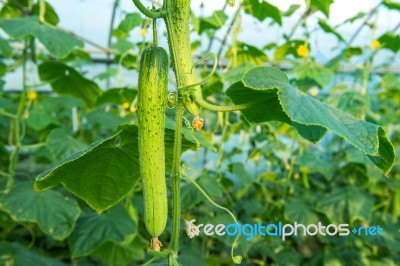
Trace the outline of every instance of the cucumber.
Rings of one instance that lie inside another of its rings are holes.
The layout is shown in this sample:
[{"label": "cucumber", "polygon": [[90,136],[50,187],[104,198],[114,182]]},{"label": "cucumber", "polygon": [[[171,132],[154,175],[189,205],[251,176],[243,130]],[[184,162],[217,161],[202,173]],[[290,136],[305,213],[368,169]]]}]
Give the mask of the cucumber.
[{"label": "cucumber", "polygon": [[163,48],[152,46],[144,50],[141,57],[139,73],[138,88],[138,144],[140,174],[143,182],[144,208],[145,225],[147,230],[152,236],[153,249],[160,249],[156,247],[161,245],[157,238],[164,230],[166,226],[168,212],[166,183],[165,176],[165,156],[164,135],[168,80],[168,72],[169,66],[167,53]]}]

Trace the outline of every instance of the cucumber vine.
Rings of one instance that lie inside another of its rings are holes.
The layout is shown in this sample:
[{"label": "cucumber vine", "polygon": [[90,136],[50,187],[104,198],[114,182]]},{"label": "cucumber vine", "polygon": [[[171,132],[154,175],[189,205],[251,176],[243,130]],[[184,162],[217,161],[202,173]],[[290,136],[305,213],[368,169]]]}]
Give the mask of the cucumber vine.
[{"label": "cucumber vine", "polygon": [[[167,101],[168,107],[175,107],[176,114],[173,159],[171,174],[172,190],[173,199],[172,203],[173,211],[172,234],[169,248],[160,252],[153,250],[149,251],[155,259],[168,256],[169,265],[178,265],[176,258],[178,255],[181,214],[180,195],[181,171],[180,160],[182,140],[182,134],[183,110],[185,109],[194,116],[193,127],[199,130],[202,126],[203,121],[199,114],[199,106],[212,111],[223,112],[241,110],[249,107],[253,104],[244,104],[225,106],[219,106],[209,103],[203,99],[200,85],[208,81],[216,71],[217,65],[217,55],[210,53],[193,64],[191,54],[189,23],[190,17],[190,0],[164,0],[161,9],[150,9],[145,7],[140,0],[132,0],[141,13],[154,20],[152,25],[155,25],[155,20],[159,18],[164,19],[167,28],[168,44],[177,86],[177,94],[169,94]],[[195,66],[211,57],[213,57],[214,63],[211,73],[204,79],[200,80],[194,70]],[[233,255],[234,244],[232,250],[232,258],[235,263],[240,263],[242,257]],[[226,3],[232,7],[234,4],[235,0],[228,0]],[[203,194],[206,192],[200,190]],[[188,179],[192,182],[196,181]]]}]

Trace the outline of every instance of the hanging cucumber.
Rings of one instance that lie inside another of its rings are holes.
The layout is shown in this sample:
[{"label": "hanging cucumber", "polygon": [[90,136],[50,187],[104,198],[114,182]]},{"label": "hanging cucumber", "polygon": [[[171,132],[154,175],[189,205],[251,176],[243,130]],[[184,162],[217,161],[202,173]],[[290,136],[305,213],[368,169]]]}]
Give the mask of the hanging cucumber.
[{"label": "hanging cucumber", "polygon": [[167,194],[165,176],[165,157],[164,138],[165,116],[168,80],[168,57],[167,53],[163,48],[153,46],[144,50],[141,57],[139,74],[138,89],[138,117],[139,139],[138,138],[140,173],[143,183],[145,224],[148,231],[152,236],[152,249],[159,250],[161,245],[157,237],[164,231],[166,225],[168,212],[167,207]]}]

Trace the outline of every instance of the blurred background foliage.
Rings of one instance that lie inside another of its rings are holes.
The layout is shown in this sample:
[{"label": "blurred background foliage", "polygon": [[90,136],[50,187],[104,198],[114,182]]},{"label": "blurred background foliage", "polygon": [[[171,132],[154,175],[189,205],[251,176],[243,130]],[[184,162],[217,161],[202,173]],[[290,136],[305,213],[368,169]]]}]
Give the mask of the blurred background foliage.
[{"label": "blurred background foliage", "polygon": [[[41,193],[34,192],[32,180],[37,176],[68,156],[87,147],[90,143],[113,135],[119,124],[136,123],[137,68],[140,52],[151,42],[150,21],[137,12],[123,12],[118,0],[113,3],[111,20],[107,45],[100,45],[59,25],[59,12],[49,2],[28,0],[1,1],[0,20],[0,77],[0,186],[2,191],[0,202],[0,265],[141,265],[150,257],[144,252],[150,244],[142,219],[142,195],[140,181],[121,203],[101,215],[96,214],[83,202],[62,187]],[[239,112],[226,114],[203,111],[205,126],[200,132],[190,129],[191,115],[187,114],[186,137],[200,143],[201,149],[186,152],[183,156],[188,172],[217,203],[230,209],[241,223],[326,223],[349,223],[350,227],[378,225],[384,228],[384,236],[366,237],[351,235],[347,237],[293,236],[284,241],[277,237],[255,237],[250,242],[241,237],[236,252],[243,256],[243,265],[397,265],[400,260],[400,167],[398,159],[387,177],[360,152],[337,136],[329,133],[316,145],[301,139],[293,128],[279,122],[251,125],[242,118]],[[233,9],[225,5],[209,14],[202,11],[207,1],[202,2],[192,13],[192,47],[194,60],[211,51],[217,54],[219,61],[218,71],[204,87],[204,95],[211,101],[222,104],[229,103],[223,93],[229,85],[240,79],[246,70],[261,65],[276,66],[285,71],[296,86],[306,93],[360,118],[382,126],[399,154],[400,140],[400,86],[399,51],[400,47],[399,22],[386,30],[376,28],[383,12],[390,12],[399,18],[400,4],[394,1],[380,1],[368,12],[359,12],[337,24],[329,23],[331,0],[299,1],[283,11],[269,1],[245,0],[237,2]],[[190,239],[182,232],[180,262],[184,265],[231,265],[230,250],[233,238],[200,236]],[[197,223],[232,223],[231,218],[211,205],[191,183],[185,181],[182,185],[183,220],[197,219]],[[240,33],[252,30],[243,26],[243,21],[251,21],[260,32],[257,44],[241,37]],[[327,58],[318,54],[318,41],[321,34],[329,36],[332,51]],[[197,68],[199,74],[206,77],[213,62],[206,62]],[[173,110],[168,110],[167,128],[173,126]],[[342,26],[350,26],[353,30],[350,36],[341,34]],[[268,35],[268,26],[281,28],[279,34]],[[295,15],[298,19],[290,28],[285,22]],[[170,226],[161,241],[168,243]],[[171,71],[170,90],[174,90],[174,79]],[[119,10],[123,16],[119,20],[114,14]],[[371,37],[359,39],[362,31]],[[10,177],[16,181],[10,186]]]}]

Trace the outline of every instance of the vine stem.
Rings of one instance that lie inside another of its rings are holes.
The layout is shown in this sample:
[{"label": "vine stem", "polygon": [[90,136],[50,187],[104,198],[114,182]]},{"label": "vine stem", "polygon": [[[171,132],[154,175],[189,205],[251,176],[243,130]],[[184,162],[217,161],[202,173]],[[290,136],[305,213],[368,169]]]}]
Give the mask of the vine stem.
[{"label": "vine stem", "polygon": [[5,116],[13,119],[16,118],[16,115],[13,114],[6,111],[2,109],[0,109],[0,116]]},{"label": "vine stem", "polygon": [[[192,59],[191,52],[189,24],[190,16],[190,0],[169,0],[163,2],[162,8],[165,13],[163,17],[166,25],[168,38],[169,48],[172,61],[173,69],[175,73],[177,88],[183,87],[188,84],[196,84],[199,80],[195,72],[190,70],[193,64]],[[173,219],[170,248],[172,253],[169,257],[169,265],[177,265],[176,258],[178,255],[180,231],[181,212],[180,191],[180,184],[181,180],[180,171],[180,162],[182,139],[183,104],[182,100],[179,98],[176,106],[175,133],[173,163],[171,173],[171,177],[173,197]]]},{"label": "vine stem", "polygon": [[204,108],[212,111],[221,112],[225,112],[236,111],[246,109],[254,105],[254,103],[250,103],[234,105],[222,106],[218,106],[207,102],[201,97],[195,97],[194,101],[200,106]]},{"label": "vine stem", "polygon": [[215,54],[213,53],[209,53],[209,54],[200,59],[195,63],[193,65],[191,69],[191,73],[193,73],[194,70],[197,65],[206,60],[210,57],[213,57],[214,61],[213,67],[211,71],[208,76],[201,81],[197,82],[198,83],[183,86],[177,89],[180,90],[187,89],[201,85],[207,82],[214,74],[218,65],[218,60]]},{"label": "vine stem", "polygon": [[299,18],[294,25],[291,30],[287,37],[287,40],[291,40],[293,36],[298,28],[302,23],[302,21],[310,15],[312,10],[310,5],[305,11]]},{"label": "vine stem", "polygon": [[[231,211],[225,207],[222,206],[218,204],[210,198],[210,197],[197,182],[186,174],[185,173],[181,173],[182,175],[183,176],[191,182],[203,195],[211,204],[220,209],[223,210],[229,214],[235,222],[237,224],[239,223]],[[233,251],[235,247],[239,237],[239,234],[238,234],[235,239],[232,246],[231,252],[231,256],[233,260],[236,264],[240,264],[242,259],[242,257],[240,256],[235,256],[233,255]]]},{"label": "vine stem", "polygon": [[382,4],[382,2],[379,2],[376,6],[369,11],[368,15],[364,20],[360,26],[355,30],[353,35],[351,37],[347,44],[348,46],[349,48],[350,46],[359,34],[363,28],[363,27],[367,25],[368,20],[372,18],[373,15],[377,12],[379,8]]},{"label": "vine stem", "polygon": [[158,47],[156,46],[158,46],[158,42],[157,29],[156,19],[153,19],[153,42],[154,46]]},{"label": "vine stem", "polygon": [[151,18],[155,19],[160,18],[163,16],[163,12],[159,11],[153,11],[147,8],[142,4],[140,0],[132,0],[135,5],[139,10],[141,12],[148,17]]},{"label": "vine stem", "polygon": [[[108,49],[111,45],[112,41],[112,36],[114,25],[116,14],[117,9],[119,5],[120,0],[115,0],[113,4],[113,5],[110,22],[109,27],[108,38],[107,43]],[[110,86],[110,75],[107,75],[106,84],[106,85],[107,90]],[[111,54],[108,52],[106,54],[107,61],[111,60],[110,59]],[[107,71],[108,73],[110,69],[110,64],[108,61],[106,65]]]},{"label": "vine stem", "polygon": [[228,37],[234,26],[236,22],[239,17],[241,10],[241,6],[240,4],[236,11],[234,16],[232,19],[231,23],[230,23],[226,32],[222,40],[219,50],[217,54],[217,58],[221,58],[222,53],[226,43],[228,39]]},{"label": "vine stem", "polygon": [[[162,17],[165,21],[168,38],[170,55],[172,60],[172,64],[175,74],[178,93],[186,86],[193,87],[193,90],[197,91],[201,94],[201,90],[198,76],[193,69],[193,65],[191,51],[189,23],[190,19],[190,0],[164,0],[161,10],[155,11],[150,10],[143,6],[140,0],[133,0],[134,4],[142,13],[150,18],[154,19]],[[173,219],[170,248],[171,252],[169,256],[169,265],[178,265],[176,259],[178,255],[180,231],[181,213],[180,190],[181,175],[180,162],[182,139],[182,132],[183,112],[184,104],[182,99],[178,99],[176,107],[175,130],[173,156],[173,160],[171,172],[171,176],[173,200]],[[213,109],[211,104],[204,103],[203,105]],[[221,111],[229,107],[221,107]],[[238,107],[240,108],[248,107],[247,105]],[[236,105],[234,110],[238,110]]]},{"label": "vine stem", "polygon": [[179,100],[176,106],[175,133],[174,142],[173,165],[171,173],[172,186],[173,198],[173,224],[171,241],[171,245],[170,247],[176,257],[178,252],[179,244],[180,221],[181,213],[180,190],[180,183],[181,179],[180,174],[180,163],[181,147],[182,137],[181,133],[182,129],[183,109],[183,104],[181,100]]},{"label": "vine stem", "polygon": [[46,5],[46,4],[44,0],[39,0],[39,19],[41,22],[45,22]]},{"label": "vine stem", "polygon": [[5,191],[9,191],[14,184],[15,178],[15,169],[18,159],[19,152],[22,146],[21,139],[21,129],[20,127],[22,120],[23,113],[25,109],[26,96],[27,92],[26,80],[27,72],[26,66],[27,62],[27,40],[25,40],[23,52],[22,75],[22,90],[18,106],[17,112],[14,119],[13,124],[14,124],[13,128],[14,138],[14,146],[13,150],[10,155],[10,161],[8,170],[9,174],[7,182]]},{"label": "vine stem", "polygon": [[[216,34],[214,34],[210,39],[207,49],[207,51],[210,51],[211,49],[216,36]],[[223,5],[222,12],[224,12],[224,14],[227,7],[227,2],[225,2],[224,7]]]}]

